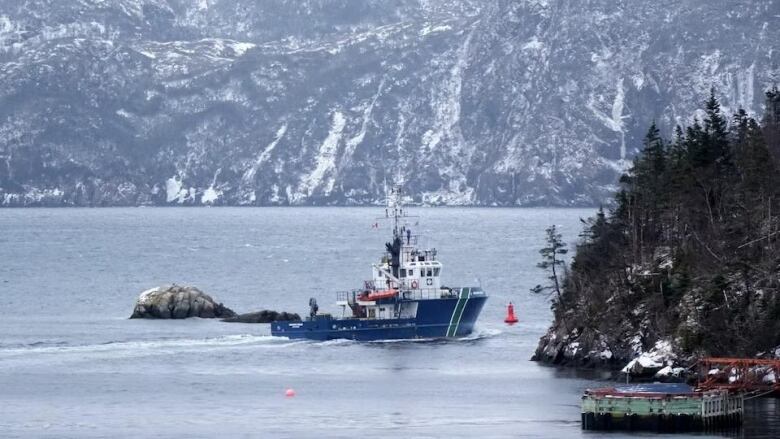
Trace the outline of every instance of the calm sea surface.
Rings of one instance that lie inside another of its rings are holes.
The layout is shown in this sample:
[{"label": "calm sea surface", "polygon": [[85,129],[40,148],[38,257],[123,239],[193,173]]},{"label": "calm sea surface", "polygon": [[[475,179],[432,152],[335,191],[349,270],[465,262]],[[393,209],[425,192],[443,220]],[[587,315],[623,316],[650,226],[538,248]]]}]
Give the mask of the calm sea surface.
[{"label": "calm sea surface", "polygon": [[[504,437],[597,438],[603,435],[580,431],[579,398],[583,388],[605,384],[608,378],[545,367],[528,361],[551,316],[546,298],[529,294],[529,289],[544,280],[544,273],[535,267],[547,225],[558,224],[568,242],[574,243],[581,228],[579,219],[593,214],[592,210],[556,209],[483,209],[429,208],[413,209],[420,220],[414,231],[430,236],[429,244],[439,250],[446,285],[481,285],[491,296],[472,337],[459,341],[364,343],[344,341],[319,343],[271,337],[268,325],[234,324],[210,320],[162,321],[127,320],[137,295],[147,288],[172,282],[197,286],[240,313],[266,308],[306,313],[308,297],[318,297],[322,310],[336,312],[334,292],[359,287],[382,252],[389,230],[371,228],[379,208],[132,208],[128,209],[0,209],[0,437],[356,437]],[[780,438],[780,403],[764,400],[748,405],[748,426],[735,437]],[[502,323],[507,301],[514,301],[521,323],[511,328]],[[283,396],[286,388],[297,390],[294,399]],[[620,433],[602,436],[614,439],[629,437]]]}]

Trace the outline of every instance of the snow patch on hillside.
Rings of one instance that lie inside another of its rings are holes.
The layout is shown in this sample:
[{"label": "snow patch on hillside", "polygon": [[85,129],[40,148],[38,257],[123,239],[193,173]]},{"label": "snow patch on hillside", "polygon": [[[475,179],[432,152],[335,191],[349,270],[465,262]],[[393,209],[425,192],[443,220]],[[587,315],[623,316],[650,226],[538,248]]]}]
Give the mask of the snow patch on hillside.
[{"label": "snow patch on hillside", "polygon": [[[335,168],[337,148],[342,138],[343,132],[346,125],[346,119],[343,113],[339,111],[334,111],[331,126],[328,134],[320,146],[315,168],[307,175],[302,180],[298,189],[298,196],[294,198],[300,198],[300,195],[311,196],[315,189],[323,185],[322,191],[326,196],[332,192],[335,181],[335,176],[333,175]],[[327,180],[322,183],[327,175]]]},{"label": "snow patch on hillside", "polygon": [[183,187],[182,179],[177,175],[176,175],[166,180],[166,202],[170,203],[175,201],[179,203],[183,203],[189,196],[189,191]]},{"label": "snow patch on hillside", "polygon": [[458,147],[462,142],[462,136],[457,128],[461,113],[461,95],[463,84],[463,73],[468,65],[468,51],[474,32],[472,30],[456,53],[455,61],[449,72],[449,76],[442,86],[434,90],[431,103],[435,117],[432,128],[425,132],[422,139],[424,145],[433,152],[445,137],[454,138],[455,141],[460,141]]},{"label": "snow patch on hillside", "polygon": [[424,27],[420,32],[420,36],[425,36],[434,33],[447,31],[453,28],[449,25],[443,25],[441,24],[437,25],[429,24]]},{"label": "snow patch on hillside", "polygon": [[608,115],[598,108],[599,101],[603,99],[597,99],[595,95],[591,95],[586,106],[592,113],[599,120],[609,129],[619,134],[621,139],[620,150],[620,160],[626,160],[626,140],[623,120],[629,117],[623,115],[625,104],[625,97],[624,78],[620,77],[617,81],[615,89],[615,95],[612,102],[610,114]]},{"label": "snow patch on hillside", "polygon": [[544,44],[540,41],[539,40],[537,36],[534,36],[522,46],[522,50],[539,50],[543,48]]},{"label": "snow patch on hillside", "polygon": [[360,131],[353,137],[346,141],[346,147],[343,156],[347,158],[351,158],[357,146],[362,143],[366,135],[369,123],[372,122],[371,117],[372,113],[377,101],[381,94],[386,80],[383,78],[379,85],[376,93],[365,107],[363,114]]},{"label": "snow patch on hillside", "polygon": [[240,42],[230,41],[228,45],[233,51],[236,56],[243,56],[247,51],[256,47],[256,44],[244,42]]},{"label": "snow patch on hillside", "polygon": [[212,186],[211,186],[205,190],[201,196],[201,200],[202,204],[212,204],[222,195],[221,191],[217,190]]}]

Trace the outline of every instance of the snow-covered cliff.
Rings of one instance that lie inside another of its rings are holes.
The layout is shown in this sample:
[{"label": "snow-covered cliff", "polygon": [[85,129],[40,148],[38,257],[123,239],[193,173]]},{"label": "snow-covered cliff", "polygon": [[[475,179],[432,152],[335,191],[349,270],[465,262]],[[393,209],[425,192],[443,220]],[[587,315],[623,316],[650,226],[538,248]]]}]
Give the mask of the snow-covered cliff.
[{"label": "snow-covered cliff", "polygon": [[436,204],[518,205],[588,205],[607,198],[653,118],[667,130],[693,113],[713,85],[728,111],[740,106],[759,114],[763,90],[779,78],[780,4],[771,0],[687,0],[672,2],[574,0],[398,0],[190,0],[0,0],[0,205],[369,204],[382,198],[383,182],[400,174],[417,202]]}]

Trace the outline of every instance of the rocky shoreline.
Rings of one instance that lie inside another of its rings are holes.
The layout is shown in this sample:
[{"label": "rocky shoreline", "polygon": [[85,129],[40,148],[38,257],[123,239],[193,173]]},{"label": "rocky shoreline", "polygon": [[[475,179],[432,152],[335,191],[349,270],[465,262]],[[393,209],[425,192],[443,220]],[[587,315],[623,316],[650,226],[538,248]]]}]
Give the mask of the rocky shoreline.
[{"label": "rocky shoreline", "polygon": [[[674,340],[659,339],[648,348],[643,348],[642,340],[639,335],[621,337],[609,336],[591,328],[575,327],[571,329],[561,322],[556,322],[541,338],[531,360],[552,366],[602,370],[615,372],[623,377],[627,375],[633,380],[672,382],[691,380],[696,372],[694,367],[700,355],[682,353],[682,350]],[[755,358],[780,359],[780,345],[770,351],[757,353]]]}]

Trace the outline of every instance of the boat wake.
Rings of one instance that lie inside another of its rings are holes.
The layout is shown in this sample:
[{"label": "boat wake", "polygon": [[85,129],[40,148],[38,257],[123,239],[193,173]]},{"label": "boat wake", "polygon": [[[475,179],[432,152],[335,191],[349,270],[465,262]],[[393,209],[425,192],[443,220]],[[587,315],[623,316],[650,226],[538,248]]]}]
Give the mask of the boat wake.
[{"label": "boat wake", "polygon": [[485,329],[474,331],[469,336],[454,338],[427,338],[405,339],[394,339],[363,341],[357,341],[349,339],[336,339],[325,341],[306,340],[304,339],[294,341],[286,337],[272,336],[272,338],[289,342],[302,343],[312,346],[321,347],[354,346],[352,345],[375,345],[398,344],[447,344],[470,343],[495,337],[503,333],[503,331],[496,329]]},{"label": "boat wake", "polygon": [[370,344],[386,344],[421,343],[444,344],[450,344],[469,343],[494,337],[500,335],[503,331],[495,329],[486,329],[482,330],[476,330],[467,336],[454,338],[429,338],[407,339],[377,340],[366,342]]},{"label": "boat wake", "polygon": [[301,343],[301,341],[292,341],[287,339],[265,335],[238,334],[214,337],[200,338],[169,338],[149,340],[111,341],[95,344],[73,345],[52,344],[41,342],[37,342],[11,348],[0,348],[0,359],[4,359],[20,357],[61,355],[65,356],[74,354],[83,355],[104,354],[122,356],[134,356],[159,353],[167,353],[215,348],[221,348],[248,345],[262,347],[284,347]]},{"label": "boat wake", "polygon": [[338,346],[343,346],[354,345],[360,343],[353,340],[347,339],[336,339],[332,340],[316,342],[309,342],[312,344],[323,347]]},{"label": "boat wake", "polygon": [[473,332],[469,335],[455,340],[453,341],[471,341],[487,339],[495,337],[500,335],[504,332],[499,329],[480,329]]}]

